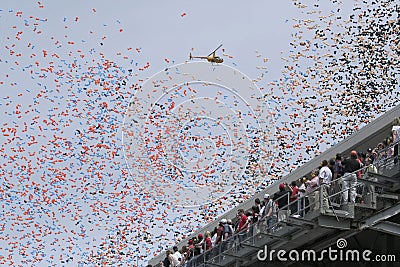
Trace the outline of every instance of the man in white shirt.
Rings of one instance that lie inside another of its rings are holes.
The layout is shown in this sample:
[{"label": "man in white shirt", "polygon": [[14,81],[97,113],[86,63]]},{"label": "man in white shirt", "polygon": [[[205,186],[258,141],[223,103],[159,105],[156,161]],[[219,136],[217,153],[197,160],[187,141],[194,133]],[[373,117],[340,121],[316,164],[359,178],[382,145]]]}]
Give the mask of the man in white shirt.
[{"label": "man in white shirt", "polygon": [[305,212],[305,210],[303,210],[306,206],[306,185],[307,179],[308,178],[304,177],[300,179],[300,182],[301,184],[299,188],[299,195],[298,208],[299,214],[302,216],[304,216]]},{"label": "man in white shirt", "polygon": [[172,256],[173,262],[173,266],[178,267],[182,266],[181,264],[183,257],[181,253],[179,251],[177,246],[174,246],[173,248],[174,252]]},{"label": "man in white shirt", "polygon": [[323,197],[322,204],[322,211],[324,212],[329,209],[328,192],[329,187],[332,180],[332,171],[329,169],[327,160],[323,160],[321,164],[321,168],[319,171],[319,176],[318,174],[319,180],[319,184],[323,187],[322,190],[322,199]]}]

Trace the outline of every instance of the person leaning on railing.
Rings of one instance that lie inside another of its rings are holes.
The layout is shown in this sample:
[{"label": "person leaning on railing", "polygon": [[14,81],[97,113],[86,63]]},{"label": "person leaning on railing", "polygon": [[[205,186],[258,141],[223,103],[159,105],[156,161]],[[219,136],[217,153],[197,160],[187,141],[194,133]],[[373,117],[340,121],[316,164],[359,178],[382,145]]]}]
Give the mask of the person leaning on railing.
[{"label": "person leaning on railing", "polygon": [[[366,160],[366,166],[367,166],[365,170],[366,174],[364,175],[364,179],[369,180],[375,182],[377,182],[377,178],[371,177],[367,174],[370,173],[378,173],[378,171],[371,158],[367,157]],[[371,204],[373,197],[372,199],[372,194],[376,193],[375,192],[375,186],[370,184],[366,184],[365,186],[367,195],[368,196],[366,199],[366,203]]]},{"label": "person leaning on railing", "polygon": [[212,247],[211,234],[209,231],[206,231],[205,236],[204,246],[205,256],[205,260],[209,260],[211,256]]},{"label": "person leaning on railing", "polygon": [[178,267],[182,266],[181,263],[182,265],[183,256],[178,249],[178,247],[176,246],[173,247],[172,262],[172,266]]},{"label": "person leaning on railing", "polygon": [[242,247],[243,247],[242,242],[246,239],[247,235],[248,225],[248,219],[246,215],[245,214],[243,209],[239,209],[237,215],[237,216],[239,220],[239,224],[237,230],[236,230],[238,234],[239,240],[239,246]]},{"label": "person leaning on railing", "polygon": [[279,190],[278,192],[274,194],[273,199],[275,201],[277,201],[279,210],[278,211],[278,221],[282,221],[286,220],[289,212],[290,212],[289,207],[289,202],[291,194],[291,189],[287,186],[289,185],[281,183],[279,186]]},{"label": "person leaning on railing", "polygon": [[361,164],[357,159],[358,156],[356,151],[352,150],[354,151],[351,151],[350,159],[345,159],[342,163],[344,166],[344,176],[342,177],[343,203],[347,204],[349,200],[351,203],[355,203],[356,197],[356,188],[355,186],[357,182],[357,177],[355,172],[361,168]]},{"label": "person leaning on railing", "polygon": [[234,231],[232,226],[232,222],[229,218],[229,221],[225,219],[223,219],[223,228],[224,226],[223,234],[222,249],[221,251],[223,252],[231,248],[231,247],[233,243],[233,237]]},{"label": "person leaning on railing", "polygon": [[265,204],[261,211],[260,210],[262,220],[261,227],[261,231],[264,232],[266,227],[267,232],[270,232],[273,226],[277,222],[277,218],[276,205],[268,193],[264,194],[264,198]]},{"label": "person leaning on railing", "polygon": [[306,195],[308,196],[310,205],[309,204],[310,211],[318,210],[319,208],[319,193],[317,189],[319,186],[319,180],[318,173],[319,171],[320,170],[316,169],[311,172],[311,180],[307,181],[306,184]]},{"label": "person leaning on railing", "polygon": [[388,136],[385,141],[386,159],[385,167],[386,169],[390,169],[393,168],[394,164],[394,151],[393,140],[392,136]]}]

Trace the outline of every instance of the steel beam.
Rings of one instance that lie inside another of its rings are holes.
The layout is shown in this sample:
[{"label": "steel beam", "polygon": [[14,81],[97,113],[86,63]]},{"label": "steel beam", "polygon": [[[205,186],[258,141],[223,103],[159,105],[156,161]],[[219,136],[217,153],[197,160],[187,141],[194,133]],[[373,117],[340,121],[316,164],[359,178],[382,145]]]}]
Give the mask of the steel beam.
[{"label": "steel beam", "polygon": [[382,211],[380,211],[376,214],[360,222],[359,227],[360,230],[363,230],[375,225],[376,224],[383,221],[400,213],[400,203],[397,203],[397,204],[393,206]]},{"label": "steel beam", "polygon": [[[393,183],[399,183],[399,179],[398,178],[388,177],[388,176],[376,173],[368,172],[368,176],[372,178],[378,178],[376,179],[381,180]],[[363,179],[362,179],[363,181],[365,180]]]},{"label": "steel beam", "polygon": [[334,217],[328,216],[321,216],[319,217],[318,218],[318,222],[321,227],[324,227],[334,229],[349,230],[350,228],[350,221],[348,220],[337,221]]},{"label": "steel beam", "polygon": [[[395,184],[391,183],[392,184],[378,182],[362,178],[358,180],[360,181],[360,182],[378,187],[383,188],[388,191],[396,191],[396,189],[393,185]],[[397,185],[398,187],[398,184]]]},{"label": "steel beam", "polygon": [[400,236],[400,224],[395,223],[387,221],[383,221],[375,225],[370,228],[371,229],[393,235]]}]

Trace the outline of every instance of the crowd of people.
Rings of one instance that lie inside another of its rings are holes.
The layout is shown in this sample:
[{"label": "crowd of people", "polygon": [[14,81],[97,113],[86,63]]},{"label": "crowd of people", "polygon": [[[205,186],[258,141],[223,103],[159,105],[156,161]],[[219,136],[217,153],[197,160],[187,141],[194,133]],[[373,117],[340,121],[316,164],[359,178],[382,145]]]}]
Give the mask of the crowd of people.
[{"label": "crowd of people", "polygon": [[[187,244],[180,249],[176,246],[166,252],[165,258],[159,265],[168,267],[191,266],[191,260],[202,254],[202,260],[208,260],[235,246],[239,249],[243,247],[246,242],[254,243],[254,237],[258,232],[269,233],[276,231],[280,221],[286,220],[288,216],[301,217],[311,211],[320,210],[326,213],[333,209],[330,202],[336,199],[331,197],[334,193],[339,192],[336,202],[342,205],[356,202],[358,197],[357,190],[357,185],[364,185],[357,182],[367,172],[377,173],[383,171],[383,168],[390,168],[397,164],[398,146],[400,139],[400,118],[394,118],[392,132],[388,137],[373,148],[368,148],[366,152],[352,150],[348,158],[338,154],[330,160],[323,160],[318,168],[314,169],[308,177],[303,177],[290,183],[279,183],[279,191],[272,195],[265,193],[262,200],[256,198],[251,209],[246,211],[242,209],[238,210],[236,218],[232,219],[221,219],[213,231],[207,231],[189,239]],[[376,189],[369,185],[365,185],[367,194],[373,193]]]}]

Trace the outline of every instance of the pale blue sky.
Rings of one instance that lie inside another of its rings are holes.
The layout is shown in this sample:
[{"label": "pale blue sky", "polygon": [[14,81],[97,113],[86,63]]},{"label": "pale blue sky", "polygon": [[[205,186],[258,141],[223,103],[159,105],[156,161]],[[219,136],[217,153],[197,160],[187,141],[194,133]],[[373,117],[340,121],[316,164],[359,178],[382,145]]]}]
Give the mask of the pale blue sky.
[{"label": "pale blue sky", "polygon": [[[190,51],[195,55],[207,55],[222,43],[223,47],[216,54],[224,58],[224,64],[236,68],[252,79],[258,79],[257,86],[264,87],[281,77],[285,65],[298,63],[301,73],[316,66],[313,59],[287,62],[290,54],[298,52],[289,44],[295,40],[326,45],[319,39],[313,39],[318,25],[332,25],[330,29],[333,33],[345,31],[342,22],[350,17],[353,1],[303,1],[309,8],[297,8],[291,0],[219,1],[76,1],[45,1],[35,2],[6,0],[0,3],[0,43],[1,137],[0,180],[3,185],[2,197],[7,201],[0,233],[6,240],[0,239],[0,255],[11,257],[15,264],[43,266],[90,266],[87,260],[90,253],[100,253],[104,236],[116,236],[117,226],[129,223],[129,255],[122,260],[126,266],[137,260],[138,255],[146,256],[139,263],[144,265],[157,249],[163,250],[185,234],[204,224],[204,216],[217,217],[242,197],[242,193],[227,198],[220,209],[179,209],[154,200],[136,189],[134,179],[127,174],[121,148],[123,114],[134,92],[129,86],[142,83],[149,77],[168,67],[188,61]],[[322,111],[301,105],[302,91],[287,93],[284,87],[271,86],[272,95],[279,98],[269,99],[277,112],[277,127],[287,127],[293,120],[309,128],[306,132],[292,131],[285,139],[304,151],[307,145],[315,146],[316,140],[309,132],[320,130]],[[331,43],[313,54],[314,49],[306,53],[320,56],[330,49]],[[344,136],[339,135],[315,150],[324,149]],[[44,260],[35,264],[35,253],[39,253]],[[291,164],[294,159],[291,149],[286,159]],[[103,82],[108,83],[114,90],[106,91]],[[325,104],[326,98],[318,99],[314,103]],[[317,91],[306,91],[308,95],[319,95]],[[114,62],[116,67],[105,64],[105,60]],[[19,238],[15,249],[10,242]],[[145,241],[144,236],[154,241],[153,245]],[[118,92],[114,84],[124,84]],[[14,224],[21,217],[25,223]],[[31,166],[33,173],[26,172]]]}]

